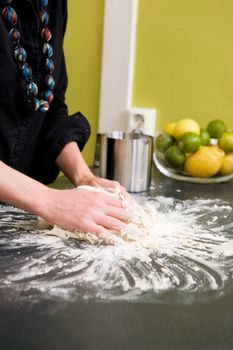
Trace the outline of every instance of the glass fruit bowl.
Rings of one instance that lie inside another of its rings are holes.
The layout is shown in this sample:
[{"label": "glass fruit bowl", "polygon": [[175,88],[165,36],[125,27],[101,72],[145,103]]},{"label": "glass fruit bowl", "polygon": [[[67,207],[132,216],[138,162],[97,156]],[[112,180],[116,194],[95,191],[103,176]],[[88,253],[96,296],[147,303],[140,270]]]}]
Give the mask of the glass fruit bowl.
[{"label": "glass fruit bowl", "polygon": [[225,175],[217,174],[214,176],[209,178],[205,178],[193,177],[184,171],[173,168],[168,165],[164,158],[164,154],[159,151],[158,151],[155,146],[155,150],[153,154],[153,159],[154,163],[159,171],[164,175],[168,177],[176,180],[181,181],[192,183],[196,183],[209,184],[217,183],[226,182],[232,179],[233,179],[233,174]]}]

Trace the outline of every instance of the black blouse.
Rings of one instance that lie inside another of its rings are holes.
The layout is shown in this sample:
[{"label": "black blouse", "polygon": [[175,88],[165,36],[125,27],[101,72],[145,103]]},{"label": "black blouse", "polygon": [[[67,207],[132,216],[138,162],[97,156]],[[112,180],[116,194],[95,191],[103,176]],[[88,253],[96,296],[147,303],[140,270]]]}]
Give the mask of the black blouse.
[{"label": "black blouse", "polygon": [[[0,13],[0,158],[3,162],[45,184],[51,183],[57,177],[59,170],[54,162],[56,158],[67,143],[71,141],[76,141],[82,151],[90,133],[90,127],[85,117],[79,112],[69,117],[64,99],[67,86],[67,78],[63,50],[63,39],[66,27],[67,13],[67,0],[49,0],[48,9],[50,17],[49,27],[52,33],[51,43],[53,47],[54,53],[52,58],[56,67],[53,74],[56,84],[54,91],[54,99],[47,113],[30,111],[24,92],[25,85],[13,56],[13,46],[10,41],[7,27]],[[33,81],[37,83],[40,92],[46,73],[42,49],[41,30],[39,15],[39,0],[13,0],[12,4],[18,16],[18,22],[17,27],[21,34],[21,44],[27,52],[27,62],[31,65],[33,73]],[[0,5],[1,13],[4,6]]]}]

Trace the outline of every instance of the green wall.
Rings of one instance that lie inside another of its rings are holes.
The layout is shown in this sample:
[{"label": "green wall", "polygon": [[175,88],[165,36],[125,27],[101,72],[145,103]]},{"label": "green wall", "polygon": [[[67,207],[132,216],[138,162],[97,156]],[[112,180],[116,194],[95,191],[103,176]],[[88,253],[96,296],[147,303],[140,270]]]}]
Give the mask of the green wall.
[{"label": "green wall", "polygon": [[102,37],[103,16],[104,4],[104,0],[68,0],[68,23],[64,46],[69,81],[66,99],[69,109],[69,115],[79,110],[87,117],[91,125],[92,131],[92,135],[83,152],[85,158],[88,164],[92,164],[95,141],[95,136],[97,131],[99,106],[99,96],[101,65]]},{"label": "green wall", "polygon": [[[132,102],[134,106],[157,108],[157,127],[161,128],[164,123],[186,117],[194,118],[204,127],[211,118],[223,118],[232,129],[233,127],[233,5],[233,0],[139,0],[135,70]],[[69,0],[69,18],[67,32],[65,40],[65,50],[69,79],[69,84],[67,94],[67,101],[70,113],[80,110],[86,115],[92,126],[92,136],[85,149],[84,154],[85,158],[90,165],[93,161],[94,145],[98,122],[100,76],[101,72],[101,58],[104,0]]]},{"label": "green wall", "polygon": [[157,127],[161,127],[164,123],[186,117],[194,118],[204,127],[211,118],[223,118],[232,129],[233,125],[233,24],[233,0],[140,0],[138,17],[135,72],[133,98],[133,105],[157,108]]}]

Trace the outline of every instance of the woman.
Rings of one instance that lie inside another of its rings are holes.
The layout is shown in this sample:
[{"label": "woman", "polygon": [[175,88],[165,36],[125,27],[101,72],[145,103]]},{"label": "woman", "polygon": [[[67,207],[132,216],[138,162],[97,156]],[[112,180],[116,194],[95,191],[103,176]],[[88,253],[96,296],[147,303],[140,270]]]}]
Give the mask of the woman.
[{"label": "woman", "polygon": [[100,193],[93,193],[79,188],[60,190],[48,188],[46,184],[53,182],[61,169],[75,186],[85,184],[94,186],[111,187],[120,186],[115,182],[98,178],[93,175],[84,161],[80,152],[83,148],[89,136],[90,130],[88,122],[80,112],[68,118],[66,105],[64,100],[67,84],[66,72],[62,46],[67,17],[67,0],[0,0],[1,11],[0,20],[0,171],[0,200],[7,203],[40,216],[52,223],[63,227],[80,229],[85,232],[90,232],[100,235],[105,232],[105,228],[121,228],[127,218],[126,211],[120,200],[112,198]]}]

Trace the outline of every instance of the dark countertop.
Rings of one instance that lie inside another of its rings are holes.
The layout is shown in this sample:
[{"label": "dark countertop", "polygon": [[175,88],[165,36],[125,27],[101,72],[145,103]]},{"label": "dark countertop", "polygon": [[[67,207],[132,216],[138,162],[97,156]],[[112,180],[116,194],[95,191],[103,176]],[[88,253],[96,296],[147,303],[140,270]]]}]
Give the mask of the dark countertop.
[{"label": "dark countertop", "polygon": [[[74,349],[112,349],[129,349],[163,350],[167,349],[188,350],[194,349],[213,350],[229,350],[233,348],[233,339],[232,335],[233,323],[233,301],[232,288],[229,288],[229,292],[214,298],[206,299],[202,301],[193,299],[191,303],[162,302],[158,303],[153,303],[149,301],[136,300],[132,301],[116,300],[94,300],[82,299],[61,301],[55,297],[47,300],[42,298],[32,304],[29,293],[28,298],[13,300],[9,303],[4,299],[0,288],[0,350],[21,350]],[[224,200],[229,206],[233,207],[233,181],[214,185],[192,184],[179,182],[166,178],[162,175],[155,172],[152,188],[148,194],[153,197],[159,196],[172,197],[182,201],[196,198]],[[64,178],[60,178],[55,185],[59,187],[68,184]],[[0,249],[0,262],[4,263],[4,256]]]}]

